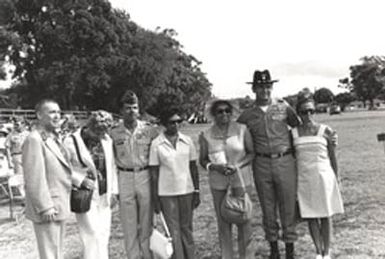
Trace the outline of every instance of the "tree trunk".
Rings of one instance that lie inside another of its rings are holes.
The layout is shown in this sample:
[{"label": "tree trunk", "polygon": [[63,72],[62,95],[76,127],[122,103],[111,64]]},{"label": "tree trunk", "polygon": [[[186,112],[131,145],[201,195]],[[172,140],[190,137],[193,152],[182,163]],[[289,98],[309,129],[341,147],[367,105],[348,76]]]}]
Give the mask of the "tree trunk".
[{"label": "tree trunk", "polygon": [[369,98],[369,103],[370,101],[369,106],[369,110],[374,110],[374,100],[372,97],[370,100]]}]

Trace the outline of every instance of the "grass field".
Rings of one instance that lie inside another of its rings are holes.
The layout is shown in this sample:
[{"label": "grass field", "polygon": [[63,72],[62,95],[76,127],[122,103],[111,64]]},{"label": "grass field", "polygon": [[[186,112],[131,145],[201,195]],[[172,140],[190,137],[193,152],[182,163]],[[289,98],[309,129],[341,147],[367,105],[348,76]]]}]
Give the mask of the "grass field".
[{"label": "grass field", "polygon": [[[326,123],[338,131],[339,137],[338,159],[342,181],[342,192],[345,208],[345,214],[334,216],[335,227],[332,248],[333,258],[385,258],[385,195],[385,163],[384,148],[382,144],[377,142],[376,135],[381,132],[385,132],[385,111],[380,111],[368,112],[346,113],[339,115],[317,115],[318,121]],[[194,233],[196,244],[196,258],[219,258],[216,224],[211,195],[208,188],[206,171],[201,170],[202,205],[194,213]],[[4,220],[7,215],[8,205],[1,205],[0,213],[0,258],[24,258],[29,259],[38,258],[31,223],[25,220],[18,224]],[[254,203],[253,233],[253,240],[257,258],[266,258],[268,254],[268,245],[264,240],[264,236],[261,224],[261,213],[257,197],[254,191],[253,196]],[[73,218],[68,223],[65,245],[65,259],[81,258],[81,245],[75,222]],[[115,208],[110,246],[110,259],[125,258],[122,243],[123,235],[120,229],[117,207]],[[299,239],[296,245],[297,258],[315,258],[313,246],[308,232],[306,223],[302,222],[298,226]],[[182,130],[196,139],[197,134],[208,125],[194,125],[186,127]],[[281,249],[283,254],[283,244],[281,243]]]}]

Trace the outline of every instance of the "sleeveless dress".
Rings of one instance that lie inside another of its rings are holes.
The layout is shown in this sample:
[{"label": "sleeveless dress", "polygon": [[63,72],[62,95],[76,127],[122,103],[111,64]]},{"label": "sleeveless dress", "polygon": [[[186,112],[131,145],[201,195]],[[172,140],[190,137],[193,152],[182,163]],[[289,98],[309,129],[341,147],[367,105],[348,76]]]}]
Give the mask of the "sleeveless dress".
[{"label": "sleeveless dress", "polygon": [[331,166],[330,160],[327,147],[327,140],[324,136],[326,125],[321,124],[318,131],[317,135],[313,136],[299,136],[297,127],[292,130],[296,153],[298,176],[298,188],[297,192],[301,218],[316,218],[329,217],[335,214],[344,212],[342,199],[334,171]]}]

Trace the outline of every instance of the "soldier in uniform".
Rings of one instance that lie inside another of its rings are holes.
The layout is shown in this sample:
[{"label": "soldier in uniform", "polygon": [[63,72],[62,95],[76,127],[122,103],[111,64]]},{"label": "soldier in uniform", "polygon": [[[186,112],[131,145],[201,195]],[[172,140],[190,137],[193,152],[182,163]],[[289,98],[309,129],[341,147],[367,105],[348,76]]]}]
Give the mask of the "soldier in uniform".
[{"label": "soldier in uniform", "polygon": [[145,122],[138,119],[139,115],[139,108],[138,99],[135,93],[131,91],[127,91],[122,97],[119,102],[119,109],[124,120],[111,130],[111,136],[113,139],[117,166],[119,171],[118,178],[120,202],[120,211],[121,221],[125,239],[125,248],[128,259],[138,259],[142,258],[146,259],[153,258],[149,249],[149,239],[152,232],[153,206],[151,188],[151,178],[149,172],[149,151],[151,142],[158,134],[157,128]]},{"label": "soldier in uniform", "polygon": [[286,246],[286,259],[294,258],[294,242],[297,238],[296,231],[296,215],[295,211],[297,178],[291,138],[291,136],[288,128],[298,126],[300,122],[294,110],[284,100],[272,99],[271,95],[274,82],[279,80],[271,80],[269,70],[259,71],[254,72],[252,85],[252,89],[256,96],[255,106],[244,111],[238,119],[238,122],[246,124],[251,133],[253,141],[255,153],[255,158],[253,162],[253,169],[254,179],[263,214],[263,225],[266,239],[270,244],[270,259],[280,258],[278,246],[279,230],[279,226],[277,220],[277,210],[279,213],[283,235],[283,240]]},{"label": "soldier in uniform", "polygon": [[24,117],[16,116],[12,118],[13,125],[13,129],[11,133],[6,137],[5,144],[6,150],[9,167],[14,169],[15,174],[23,174],[22,159],[22,146],[25,140],[29,133],[25,126]]}]

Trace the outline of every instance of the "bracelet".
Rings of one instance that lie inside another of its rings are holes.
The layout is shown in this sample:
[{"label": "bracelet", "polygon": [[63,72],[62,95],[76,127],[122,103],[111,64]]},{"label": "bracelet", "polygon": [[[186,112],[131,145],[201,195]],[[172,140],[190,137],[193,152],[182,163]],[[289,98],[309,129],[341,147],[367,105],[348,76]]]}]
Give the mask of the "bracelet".
[{"label": "bracelet", "polygon": [[195,189],[194,192],[195,193],[200,193],[200,190],[199,189]]},{"label": "bracelet", "polygon": [[213,164],[210,162],[206,164],[206,170],[209,171],[209,166]]}]

